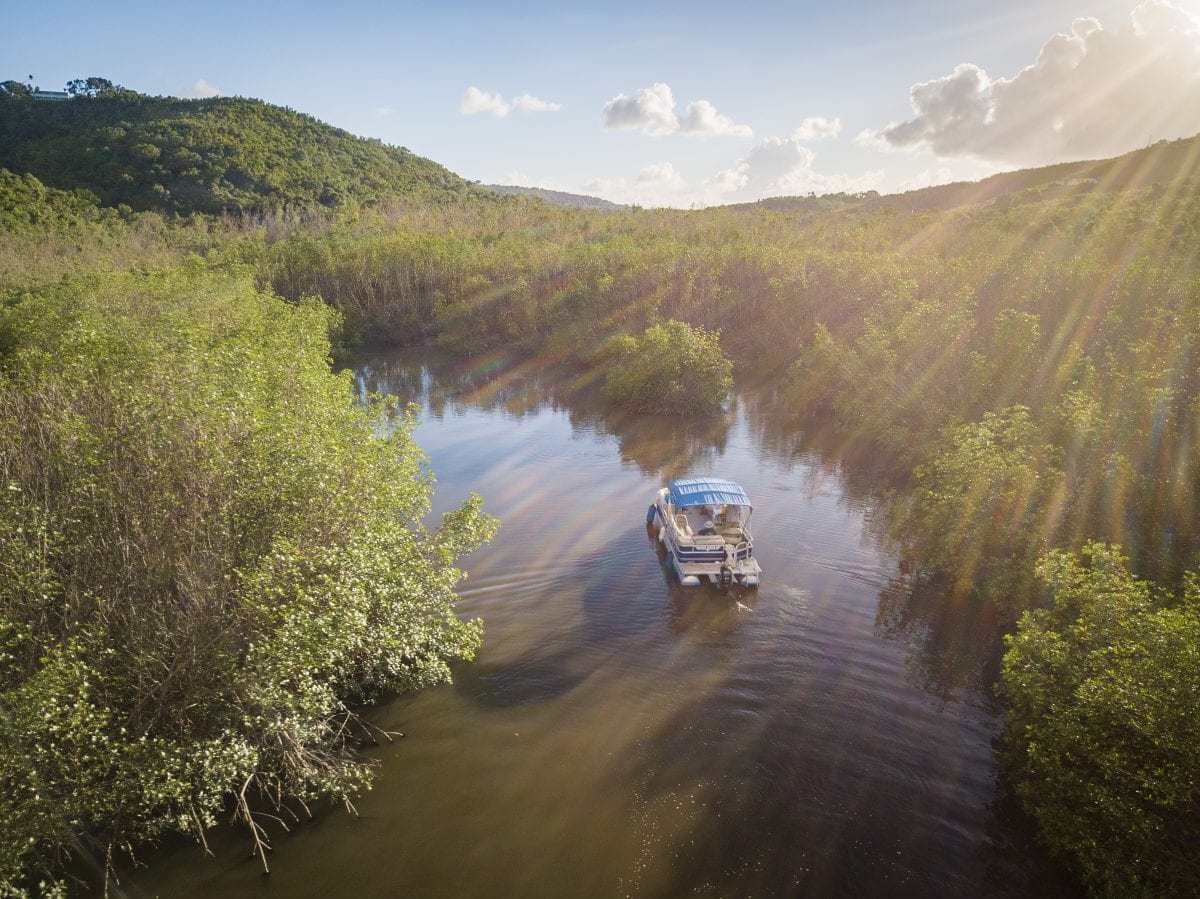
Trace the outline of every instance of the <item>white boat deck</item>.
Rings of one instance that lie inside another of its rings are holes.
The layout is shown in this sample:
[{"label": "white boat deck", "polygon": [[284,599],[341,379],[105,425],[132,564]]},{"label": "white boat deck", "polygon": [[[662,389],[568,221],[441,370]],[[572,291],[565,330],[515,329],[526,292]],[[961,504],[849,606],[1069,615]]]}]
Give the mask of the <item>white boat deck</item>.
[{"label": "white boat deck", "polygon": [[[751,539],[748,530],[744,530],[741,522],[733,520],[722,520],[717,513],[704,507],[689,507],[675,513],[675,522],[682,538],[690,538],[693,545],[721,545],[728,543],[736,545]],[[711,529],[705,527],[710,522],[714,523]],[[705,534],[705,529],[711,532]]]}]

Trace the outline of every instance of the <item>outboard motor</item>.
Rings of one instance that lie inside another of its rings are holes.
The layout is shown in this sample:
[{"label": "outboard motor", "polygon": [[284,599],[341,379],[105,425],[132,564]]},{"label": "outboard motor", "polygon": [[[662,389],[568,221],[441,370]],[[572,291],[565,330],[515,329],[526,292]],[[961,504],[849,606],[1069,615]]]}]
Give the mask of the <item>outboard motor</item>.
[{"label": "outboard motor", "polygon": [[735,579],[734,575],[733,566],[736,560],[736,549],[727,543],[724,548],[725,556],[725,561],[721,566],[718,578],[719,587],[724,590],[728,590],[733,584]]}]

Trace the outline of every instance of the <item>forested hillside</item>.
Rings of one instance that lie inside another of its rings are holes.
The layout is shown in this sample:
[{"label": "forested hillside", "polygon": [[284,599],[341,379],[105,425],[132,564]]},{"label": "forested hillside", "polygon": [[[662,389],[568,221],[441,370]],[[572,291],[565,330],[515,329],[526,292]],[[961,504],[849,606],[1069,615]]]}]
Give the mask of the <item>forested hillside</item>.
[{"label": "forested hillside", "polygon": [[66,190],[87,189],[108,206],[126,205],[136,210],[218,214],[274,213],[372,203],[404,196],[439,202],[469,193],[469,184],[446,169],[403,148],[357,137],[292,110],[245,98],[184,99],[145,96],[125,89],[94,96],[81,95],[61,102],[40,102],[19,91],[0,91],[0,168],[34,176],[50,187]]}]

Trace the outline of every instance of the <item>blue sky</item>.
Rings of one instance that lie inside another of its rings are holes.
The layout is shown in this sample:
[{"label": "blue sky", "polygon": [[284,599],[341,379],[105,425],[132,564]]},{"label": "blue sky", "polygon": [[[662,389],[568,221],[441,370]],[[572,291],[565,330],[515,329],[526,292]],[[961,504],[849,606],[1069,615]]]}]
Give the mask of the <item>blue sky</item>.
[{"label": "blue sky", "polygon": [[426,5],[371,3],[234,3],[212,0],[196,5],[55,3],[53,17],[36,4],[9,5],[0,18],[0,78],[33,78],[43,88],[60,89],[69,78],[98,75],[147,93],[187,96],[215,91],[281,103],[353,132],[408,147],[473,180],[532,184],[600,195],[619,201],[681,206],[736,201],[774,194],[869,189],[889,191],[1069,158],[1097,157],[1200,131],[1200,0],[1089,2],[1054,0],[923,2],[595,4],[541,3]]}]

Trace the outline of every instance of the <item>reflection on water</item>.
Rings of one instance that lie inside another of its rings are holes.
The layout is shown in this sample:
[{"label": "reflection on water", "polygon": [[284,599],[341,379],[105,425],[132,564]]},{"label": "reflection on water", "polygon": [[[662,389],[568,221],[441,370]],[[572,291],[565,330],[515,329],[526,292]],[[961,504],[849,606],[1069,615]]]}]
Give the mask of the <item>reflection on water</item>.
[{"label": "reflection on water", "polygon": [[566,369],[515,363],[501,355],[469,360],[417,353],[422,364],[415,364],[412,357],[369,357],[354,364],[358,393],[386,393],[423,406],[429,418],[440,422],[447,414],[458,414],[464,410],[497,411],[519,418],[547,411],[565,412],[574,431],[616,438],[621,462],[636,464],[645,474],[660,478],[667,469],[692,471],[708,466],[723,453],[734,416],[711,418],[686,418],[639,415],[608,409],[600,401],[598,386]]},{"label": "reflection on water", "polygon": [[[485,643],[475,663],[457,666],[454,684],[395,700],[373,711],[375,722],[407,737],[372,752],[381,764],[375,789],[358,802],[361,818],[330,812],[278,841],[271,879],[261,879],[236,831],[214,835],[215,861],[176,848],[134,880],[132,895],[289,895],[550,896],[1029,895],[1050,883],[1059,896],[1067,890],[1025,840],[1022,820],[998,793],[992,747],[1000,721],[990,691],[996,656],[996,623],[987,609],[906,578],[870,523],[882,482],[825,435],[797,434],[764,391],[743,393],[724,420],[687,422],[605,414],[593,388],[547,368],[511,365],[502,357],[456,363],[410,352],[356,361],[357,389],[391,393],[422,408],[417,435],[439,479],[435,515],[476,489],[504,524],[495,542],[467,559],[461,611],[486,623]],[[665,479],[686,473],[726,475],[741,481],[755,502],[756,554],[765,572],[760,589],[730,593],[678,586],[644,521],[646,507]]]},{"label": "reflection on water", "polygon": [[999,662],[1002,651],[1002,619],[993,603],[940,582],[923,583],[896,576],[880,590],[876,622],[877,632],[884,637],[904,641],[909,647],[908,665],[910,678],[925,691],[940,698],[962,697],[969,701],[973,696],[988,702],[992,686],[999,678]]}]

